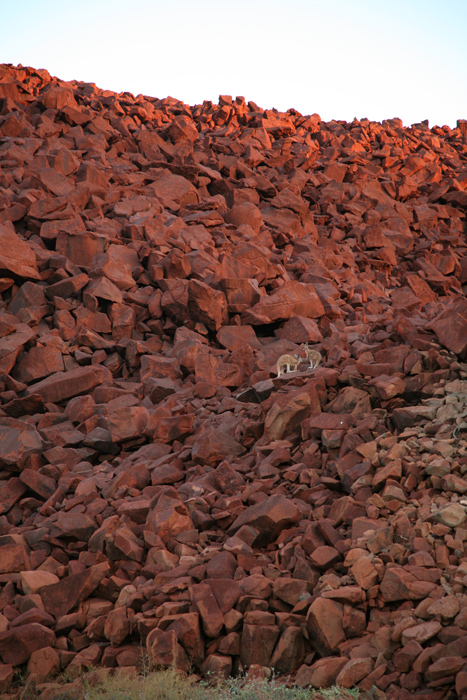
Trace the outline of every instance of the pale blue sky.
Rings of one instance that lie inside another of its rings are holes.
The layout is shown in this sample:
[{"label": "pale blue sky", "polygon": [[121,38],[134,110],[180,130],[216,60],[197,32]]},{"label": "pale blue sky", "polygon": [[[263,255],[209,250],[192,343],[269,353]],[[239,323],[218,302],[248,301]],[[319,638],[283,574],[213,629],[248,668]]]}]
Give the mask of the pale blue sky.
[{"label": "pale blue sky", "polygon": [[406,125],[429,118],[430,126],[447,124],[454,127],[457,118],[467,118],[467,0],[287,0],[238,0],[233,1],[195,0],[74,0],[23,0],[8,7],[6,0],[0,0],[0,62],[42,67],[61,79],[95,82],[101,88],[160,97],[170,95],[191,104],[218,99],[219,94],[242,95],[264,108],[286,109],[292,107],[305,114],[317,112],[324,120],[363,118],[378,120],[399,116]]}]

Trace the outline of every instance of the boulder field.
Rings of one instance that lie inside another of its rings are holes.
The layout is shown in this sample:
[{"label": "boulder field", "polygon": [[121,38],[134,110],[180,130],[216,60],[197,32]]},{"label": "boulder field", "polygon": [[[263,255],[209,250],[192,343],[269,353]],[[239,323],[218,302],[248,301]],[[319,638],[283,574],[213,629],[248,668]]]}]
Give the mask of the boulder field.
[{"label": "boulder field", "polygon": [[[0,693],[7,694],[16,671],[26,672],[40,698],[52,699],[59,671],[73,679],[87,665],[130,672],[146,653],[154,664],[223,675],[241,673],[291,675],[301,687],[356,686],[378,698],[440,700],[467,697],[467,238],[467,122],[430,129],[427,122],[404,127],[399,119],[322,122],[319,116],[263,109],[239,96],[191,107],[179,101],[101,90],[91,83],[63,82],[44,70],[1,65],[0,82]],[[297,352],[304,341],[323,355],[321,365],[277,376],[278,357]]]}]

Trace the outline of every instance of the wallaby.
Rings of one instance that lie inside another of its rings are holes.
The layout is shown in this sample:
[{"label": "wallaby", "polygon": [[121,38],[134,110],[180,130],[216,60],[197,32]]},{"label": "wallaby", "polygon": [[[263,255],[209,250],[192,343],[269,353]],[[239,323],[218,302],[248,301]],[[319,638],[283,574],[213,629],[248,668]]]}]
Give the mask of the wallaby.
[{"label": "wallaby", "polygon": [[291,354],[285,354],[278,358],[277,365],[278,377],[286,373],[297,370],[299,365],[303,361],[299,354],[289,355]]},{"label": "wallaby", "polygon": [[313,349],[308,346],[308,343],[304,343],[300,348],[300,352],[304,352],[306,356],[306,360],[310,362],[310,366],[309,369],[315,369],[320,363],[322,359],[322,355],[318,351]]}]

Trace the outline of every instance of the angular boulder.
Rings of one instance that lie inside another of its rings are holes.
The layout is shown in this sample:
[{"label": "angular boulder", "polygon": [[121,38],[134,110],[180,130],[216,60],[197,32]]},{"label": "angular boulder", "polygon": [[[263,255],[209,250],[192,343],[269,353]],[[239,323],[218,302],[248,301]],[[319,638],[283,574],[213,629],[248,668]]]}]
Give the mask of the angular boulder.
[{"label": "angular boulder", "polygon": [[23,421],[12,418],[0,417],[0,466],[12,470],[21,470],[24,466],[28,458],[36,454],[40,454],[44,448],[44,444],[40,434],[33,426]]},{"label": "angular boulder", "polygon": [[288,281],[278,288],[274,293],[263,298],[250,309],[242,314],[244,321],[253,325],[262,325],[287,320],[297,315],[309,318],[318,318],[324,315],[324,308],[312,286],[295,281]]},{"label": "angular boulder", "polygon": [[276,494],[266,498],[255,505],[250,506],[238,516],[228,530],[229,535],[235,534],[242,526],[246,525],[256,529],[258,533],[251,545],[264,546],[273,541],[279,534],[282,530],[295,524],[300,520],[300,511],[293,501],[280,494]]},{"label": "angular boulder", "polygon": [[45,402],[59,403],[79,395],[87,393],[110,378],[110,374],[108,369],[99,365],[93,365],[91,366],[78,367],[65,372],[59,372],[29,387],[26,391],[26,395],[37,394],[42,397]]},{"label": "angular boulder", "polygon": [[0,276],[11,275],[14,277],[32,279],[40,279],[35,253],[29,244],[18,236],[12,228],[0,223]]}]

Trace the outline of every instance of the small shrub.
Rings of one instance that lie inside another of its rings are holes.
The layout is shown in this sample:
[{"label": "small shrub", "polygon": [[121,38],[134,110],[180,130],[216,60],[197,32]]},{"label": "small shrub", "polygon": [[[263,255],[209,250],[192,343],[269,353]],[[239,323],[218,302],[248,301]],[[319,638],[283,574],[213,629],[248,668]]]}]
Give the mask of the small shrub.
[{"label": "small shrub", "polygon": [[202,700],[203,696],[199,694],[201,690],[196,684],[195,679],[174,670],[165,670],[134,676],[128,676],[120,673],[97,682],[94,686],[89,686],[84,678],[84,700]]},{"label": "small shrub", "polygon": [[358,691],[335,688],[325,689],[318,691],[290,686],[275,679],[250,681],[240,678],[223,681],[213,685],[197,681],[196,677],[188,676],[174,670],[150,672],[134,677],[120,673],[100,679],[92,685],[86,681],[86,676],[83,677],[83,700],[358,700]]}]

